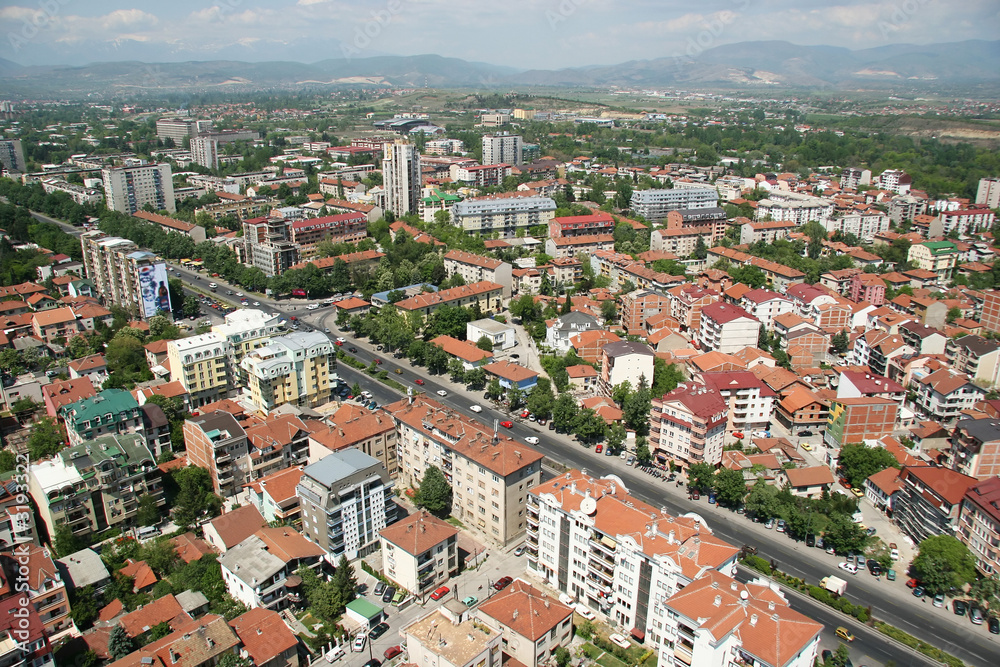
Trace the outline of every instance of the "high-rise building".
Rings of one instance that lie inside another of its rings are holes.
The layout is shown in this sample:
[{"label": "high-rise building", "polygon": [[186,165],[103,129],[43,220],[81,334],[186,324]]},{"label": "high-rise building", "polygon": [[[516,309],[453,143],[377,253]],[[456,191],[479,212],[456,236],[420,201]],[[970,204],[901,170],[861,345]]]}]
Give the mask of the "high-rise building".
[{"label": "high-rise building", "polygon": [[170,299],[166,264],[155,254],[142,250],[131,240],[107,236],[98,229],[81,234],[84,265],[88,277],[105,303],[113,303],[123,307],[139,319],[145,319],[162,312],[169,314],[173,311]]},{"label": "high-rise building", "polygon": [[131,215],[149,203],[156,211],[165,210],[171,213],[176,211],[170,164],[150,164],[146,165],[102,169],[102,174],[108,208]]},{"label": "high-rise building", "polygon": [[517,166],[523,164],[523,140],[521,136],[509,134],[505,132],[492,135],[484,135],[482,139],[482,165],[507,164]]},{"label": "high-rise building", "polygon": [[26,171],[26,166],[22,148],[21,141],[16,139],[12,140],[0,140],[0,164],[6,171]]},{"label": "high-rise building", "polygon": [[244,238],[243,236],[245,264],[259,268],[269,277],[279,275],[299,262],[299,245],[291,239],[290,221],[280,217],[259,217],[243,221]]},{"label": "high-rise building", "polygon": [[191,407],[195,408],[225,398],[230,386],[227,369],[228,349],[227,339],[222,334],[213,332],[172,341],[167,344],[168,358],[170,362],[171,380],[179,382],[190,396]]},{"label": "high-rise building", "polygon": [[400,141],[386,146],[382,164],[383,179],[386,198],[385,210],[391,211],[398,216],[418,212],[422,183],[420,157],[415,145]]},{"label": "high-rise building", "polygon": [[198,120],[190,118],[163,118],[156,121],[156,126],[157,138],[163,140],[170,138],[178,148],[181,146],[184,139],[191,136],[197,132],[198,128]]},{"label": "high-rise building", "polygon": [[979,183],[976,200],[976,204],[985,205],[991,208],[1000,208],[1000,178],[982,178]]},{"label": "high-rise building", "polygon": [[631,200],[631,208],[650,222],[662,222],[670,211],[675,211],[684,209],[713,208],[717,206],[718,200],[718,192],[714,187],[707,185],[696,185],[684,186],[676,183],[674,188],[664,189],[636,190],[633,194]]},{"label": "high-rise building", "polygon": [[210,135],[193,137],[190,142],[190,148],[192,157],[192,161],[202,166],[212,169],[218,169],[218,150],[219,142]]},{"label": "high-rise building", "polygon": [[262,410],[269,411],[281,405],[288,403],[302,407],[310,407],[328,402],[332,399],[331,382],[334,378],[335,356],[335,347],[326,335],[318,331],[292,333],[272,339],[267,345],[258,348],[247,354],[240,364],[241,369],[246,373],[248,398]]},{"label": "high-rise building", "polygon": [[257,309],[239,309],[225,316],[225,323],[213,327],[213,332],[221,335],[229,342],[226,349],[231,386],[246,386],[247,380],[246,373],[240,367],[240,363],[247,354],[263,346],[274,336],[280,335],[283,329],[280,323],[281,317],[276,314],[272,315]]}]

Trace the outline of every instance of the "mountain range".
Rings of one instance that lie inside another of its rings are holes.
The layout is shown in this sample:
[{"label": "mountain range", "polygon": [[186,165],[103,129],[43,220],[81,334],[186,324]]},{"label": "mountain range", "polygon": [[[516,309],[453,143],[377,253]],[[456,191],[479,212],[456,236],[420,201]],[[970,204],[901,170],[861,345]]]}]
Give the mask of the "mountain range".
[{"label": "mountain range", "polygon": [[783,41],[747,42],[719,46],[691,55],[557,70],[539,69],[526,70],[433,55],[330,59],[308,64],[289,61],[250,62],[225,60],[159,63],[127,62],[101,62],[78,66],[23,66],[0,58],[0,85],[12,94],[58,94],[68,97],[94,93],[129,94],[186,91],[283,89],[341,85],[444,88],[509,88],[514,86],[627,88],[692,87],[760,87],[836,89],[917,87],[994,86],[1000,82],[1000,41],[969,41],[923,45],[900,44],[860,50],[829,46],[802,46]]}]

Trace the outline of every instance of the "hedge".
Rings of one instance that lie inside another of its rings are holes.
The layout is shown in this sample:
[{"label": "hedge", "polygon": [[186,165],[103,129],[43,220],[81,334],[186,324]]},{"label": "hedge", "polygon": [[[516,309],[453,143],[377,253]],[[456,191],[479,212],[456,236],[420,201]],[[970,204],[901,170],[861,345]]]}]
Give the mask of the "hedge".
[{"label": "hedge", "polygon": [[952,667],[964,667],[965,663],[959,659],[930,644],[886,623],[879,621],[875,621],[875,627],[882,633],[910,647],[931,658],[944,663]]}]

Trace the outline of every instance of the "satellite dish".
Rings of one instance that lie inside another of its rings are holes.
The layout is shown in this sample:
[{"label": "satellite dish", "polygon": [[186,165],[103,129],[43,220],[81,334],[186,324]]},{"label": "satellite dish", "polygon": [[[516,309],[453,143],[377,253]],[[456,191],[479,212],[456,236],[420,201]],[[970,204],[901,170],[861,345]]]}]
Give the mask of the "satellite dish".
[{"label": "satellite dish", "polygon": [[593,515],[596,511],[596,500],[592,497],[585,497],[581,502],[580,511],[586,515]]}]

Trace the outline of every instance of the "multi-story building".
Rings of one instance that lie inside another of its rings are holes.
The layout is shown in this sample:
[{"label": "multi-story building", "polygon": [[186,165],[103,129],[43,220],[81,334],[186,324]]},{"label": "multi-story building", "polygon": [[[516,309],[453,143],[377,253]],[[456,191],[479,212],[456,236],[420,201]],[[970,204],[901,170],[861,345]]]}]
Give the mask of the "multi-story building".
[{"label": "multi-story building", "polygon": [[5,139],[0,141],[0,165],[5,170],[11,172],[23,172],[27,170],[22,147],[21,140],[15,139]]},{"label": "multi-story building", "polygon": [[229,381],[232,387],[246,387],[248,379],[240,364],[247,354],[265,345],[271,338],[280,334],[283,330],[280,315],[273,315],[257,309],[240,309],[225,315],[225,323],[213,326],[212,332],[224,338],[226,342],[227,370],[230,374]]},{"label": "multi-story building", "polygon": [[534,196],[515,196],[506,194],[467,199],[454,205],[452,209],[452,222],[469,233],[486,234],[498,233],[502,238],[514,238],[519,230],[541,225],[547,226],[553,218],[556,207],[555,201],[548,197]]},{"label": "multi-story building", "polygon": [[645,322],[648,318],[671,311],[671,297],[667,294],[662,294],[653,290],[636,290],[621,297],[621,323],[628,333],[639,335],[643,332]]},{"label": "multi-story building", "polygon": [[727,219],[724,209],[717,207],[702,207],[700,208],[682,209],[669,211],[666,216],[664,230],[668,233],[684,233],[702,237],[707,247],[712,247],[725,236]]},{"label": "multi-story building", "polygon": [[254,218],[243,221],[243,229],[244,263],[259,268],[268,276],[280,275],[299,262],[299,246],[291,240],[290,221],[276,215],[267,217]]},{"label": "multi-story building", "polygon": [[255,480],[292,466],[306,463],[309,451],[309,429],[296,415],[271,413],[261,422],[246,426],[245,430],[248,440],[249,479]]},{"label": "multi-story building", "polygon": [[303,532],[309,539],[335,558],[345,555],[350,561],[366,555],[379,547],[379,532],[397,520],[397,507],[393,499],[393,484],[380,461],[354,448],[348,448],[328,454],[317,462],[304,467],[296,492],[299,501]]},{"label": "multi-story building", "polygon": [[910,247],[907,258],[909,262],[916,264],[918,269],[934,272],[940,281],[947,281],[951,279],[958,257],[957,247],[949,241],[929,241],[915,244]]},{"label": "multi-story building", "polygon": [[105,303],[113,303],[127,309],[135,318],[146,319],[162,312],[170,315],[172,308],[167,281],[168,273],[165,262],[153,253],[141,250],[133,241],[116,237],[110,237],[98,230],[83,232],[80,237],[86,274]]},{"label": "multi-story building", "polygon": [[28,664],[32,667],[47,667],[55,664],[51,645],[40,616],[33,606],[25,607],[20,596],[12,595],[0,601],[0,664],[4,667],[15,667]]},{"label": "multi-story building", "polygon": [[402,588],[422,598],[456,574],[459,568],[457,540],[458,530],[448,523],[424,511],[419,511],[381,530],[379,534],[384,574]]},{"label": "multi-story building", "polygon": [[912,185],[912,177],[903,170],[884,170],[877,178],[876,181],[877,186],[882,189],[888,190],[898,195],[905,195],[909,193]]},{"label": "multi-story building", "polygon": [[726,432],[744,432],[749,438],[749,432],[755,429],[767,429],[771,421],[776,395],[774,391],[753,373],[747,371],[703,372],[700,379],[707,386],[715,390],[727,403],[729,421]]},{"label": "multi-story building", "polygon": [[766,289],[754,289],[747,292],[741,297],[739,305],[750,315],[761,323],[769,331],[774,328],[774,319],[783,314],[793,312],[795,307],[791,299],[785,296]]},{"label": "multi-story building", "polygon": [[980,179],[975,203],[978,205],[984,205],[992,209],[1000,208],[1000,178],[992,177],[994,178],[984,178]]},{"label": "multi-story building", "polygon": [[404,639],[407,649],[407,661],[417,667],[501,667],[503,660],[502,642],[503,636],[462,613],[457,613],[448,605],[441,605],[401,629],[400,634]]},{"label": "multi-story building", "polygon": [[218,169],[219,163],[219,141],[211,135],[206,134],[190,138],[190,144],[191,156],[193,162],[210,169]]},{"label": "multi-story building", "polygon": [[267,344],[248,353],[240,363],[241,370],[246,373],[248,398],[263,411],[269,411],[278,406],[288,403],[302,407],[310,407],[329,402],[332,396],[332,382],[336,377],[334,372],[336,347],[326,335],[318,331],[297,332],[274,338]]},{"label": "multi-story building", "polygon": [[946,348],[947,355],[953,369],[968,375],[975,381],[991,387],[1000,384],[1000,344],[996,340],[988,339],[975,335],[969,335],[948,340]]},{"label": "multi-story building", "polygon": [[766,219],[785,222],[793,222],[797,225],[802,225],[810,221],[826,222],[833,214],[835,206],[831,200],[794,192],[772,191],[766,199],[759,201],[755,213],[755,220],[761,221]]},{"label": "multi-story building", "polygon": [[848,168],[844,168],[841,173],[841,188],[846,189],[855,189],[860,185],[866,186],[871,185],[872,172],[868,169]]},{"label": "multi-story building", "polygon": [[553,663],[556,649],[570,645],[572,639],[574,609],[548,596],[530,584],[517,578],[507,588],[483,601],[475,611],[479,619],[502,635],[505,654],[527,667],[542,667]]},{"label": "multi-story building", "polygon": [[[32,544],[25,543],[17,546],[16,551],[7,551],[0,558],[4,571],[5,584],[18,592],[17,599],[20,605],[24,605],[25,597],[38,615],[49,641],[55,642],[71,636],[80,636],[71,615],[67,589],[48,549]],[[19,617],[20,607],[13,615]],[[23,662],[10,663],[16,665],[28,664]]]},{"label": "multi-story building", "polygon": [[164,163],[126,167],[104,168],[102,172],[107,208],[131,215],[149,203],[156,211],[165,210],[171,213],[176,211],[173,188],[171,166]]},{"label": "multi-story building", "polygon": [[322,241],[328,241],[332,243],[357,243],[367,237],[367,216],[362,213],[345,213],[337,215],[318,217],[292,222],[290,226],[291,240],[299,245],[299,255],[303,261],[313,258],[318,254],[318,244]]},{"label": "multi-story building", "polygon": [[191,464],[208,470],[213,482],[214,492],[223,497],[229,497],[237,494],[250,479],[250,471],[248,439],[245,431],[232,414],[221,411],[193,416],[185,421],[183,429],[187,458]]},{"label": "multi-story building", "polygon": [[685,209],[692,209],[713,208],[717,207],[719,195],[717,190],[709,185],[675,183],[675,188],[667,189],[634,190],[631,200],[631,207],[637,214],[642,215],[648,222],[659,223],[666,219],[669,212]]},{"label": "multi-story building", "polygon": [[382,164],[383,179],[386,201],[384,210],[391,211],[398,216],[418,212],[420,195],[422,186],[420,156],[415,145],[400,140],[386,146]]},{"label": "multi-story building", "polygon": [[1000,572],[1000,477],[991,477],[973,486],[967,490],[960,506],[956,537],[967,546],[975,558],[978,571],[985,577],[991,577]]},{"label": "multi-story building", "polygon": [[69,444],[74,446],[104,435],[133,434],[143,435],[142,413],[138,403],[131,393],[122,389],[106,389],[96,395],[65,406],[59,411],[65,423]]},{"label": "multi-story building", "polygon": [[739,306],[717,302],[704,306],[701,310],[700,326],[697,336],[698,343],[704,351],[716,350],[720,352],[730,354],[747,347],[757,347],[761,323]]},{"label": "multi-story building", "polygon": [[485,281],[496,283],[504,287],[503,297],[510,299],[513,285],[511,265],[503,261],[459,250],[451,250],[444,257],[444,266],[448,279],[457,273],[462,276],[466,284],[470,284]]},{"label": "multi-story building", "polygon": [[[172,140],[176,147],[181,147],[185,139],[197,133],[200,129],[198,120],[192,118],[182,117],[169,117],[156,120],[156,128],[157,138],[163,140],[168,138]],[[202,121],[204,127],[211,126],[211,121]]]},{"label": "multi-story building", "polygon": [[654,648],[661,649],[668,641],[665,625],[669,614],[663,602],[699,578],[714,570],[734,575],[738,549],[715,536],[705,522],[691,516],[675,517],[632,496],[617,477],[592,478],[578,470],[571,470],[531,489],[528,506],[527,567],[529,572],[584,605],[602,611],[616,626],[632,629]]},{"label": "multi-story building", "polygon": [[498,164],[492,163],[482,165],[468,164],[453,164],[450,168],[451,179],[458,183],[462,183],[471,187],[482,188],[495,187],[502,184],[505,178],[513,173],[511,164],[503,163]]},{"label": "multi-story building", "polygon": [[777,240],[787,239],[796,226],[794,222],[776,221],[753,222],[743,218],[737,218],[736,221],[744,221],[740,225],[740,243],[749,245],[761,241],[770,244]]},{"label": "multi-story building", "polygon": [[610,397],[614,388],[623,383],[628,383],[633,390],[638,389],[641,384],[651,385],[654,366],[654,351],[645,343],[624,340],[605,344],[601,351],[601,363],[598,390],[601,395]]},{"label": "multi-story building", "polygon": [[324,550],[293,529],[286,527],[262,528],[223,554],[219,559],[223,579],[230,595],[251,609],[264,608],[277,611],[302,601],[298,586],[289,586],[288,579],[302,566],[320,570],[325,554]]},{"label": "multi-story building", "polygon": [[858,303],[865,301],[876,307],[883,305],[885,301],[886,286],[884,282],[878,275],[861,273],[858,273],[851,276],[849,287],[849,297],[853,302]]},{"label": "multi-story building", "polygon": [[547,322],[545,341],[546,346],[563,354],[571,348],[571,339],[578,334],[587,331],[596,331],[602,328],[598,319],[592,315],[578,311],[572,311]]},{"label": "multi-story building", "polygon": [[43,190],[47,193],[60,192],[66,193],[78,204],[84,205],[90,203],[96,204],[104,201],[104,195],[102,191],[67,182],[64,180],[56,178],[50,178],[42,181]]},{"label": "multi-story building", "polygon": [[928,200],[909,195],[895,196],[888,202],[888,209],[890,220],[894,223],[899,224],[904,221],[908,221],[912,222],[918,215],[924,214],[927,209]]},{"label": "multi-story building", "polygon": [[599,211],[589,215],[555,217],[549,224],[549,234],[550,238],[585,236],[600,234],[613,234],[615,226],[615,220],[608,212]]},{"label": "multi-story building", "polygon": [[309,463],[316,463],[331,452],[354,448],[380,461],[392,479],[398,476],[397,439],[395,423],[383,410],[371,411],[359,406],[345,403],[342,407],[329,416],[328,421],[333,423],[325,430],[319,428],[317,421],[312,423],[313,430],[309,435]]},{"label": "multi-story building", "polygon": [[227,361],[230,353],[227,338],[222,333],[212,332],[186,338],[170,341],[167,348],[170,365],[171,381],[179,382],[190,397],[190,404],[193,409],[225,398],[230,388]]},{"label": "multi-story building", "polygon": [[851,212],[845,215],[825,219],[823,223],[825,228],[828,232],[840,232],[844,234],[852,234],[862,240],[871,240],[878,234],[888,231],[890,223],[889,216],[877,210]]},{"label": "multi-story building", "polygon": [[523,137],[505,132],[491,135],[483,135],[482,140],[482,163],[486,165],[493,165],[503,163],[515,166],[523,164]]},{"label": "multi-story building", "polygon": [[610,251],[614,249],[614,236],[610,234],[596,234],[592,235],[567,236],[547,239],[545,243],[545,253],[556,258],[570,258],[582,255],[591,256],[600,251]]},{"label": "multi-story building", "polygon": [[894,520],[906,536],[917,544],[930,537],[947,534],[951,536],[958,527],[959,511],[967,491],[978,483],[977,479],[947,468],[928,465],[916,465],[903,468],[900,477],[903,487],[894,503]]},{"label": "multi-story building", "polygon": [[649,446],[657,463],[665,464],[671,461],[683,468],[687,468],[696,463],[707,463],[714,466],[720,463],[726,434],[728,405],[718,391],[705,385],[690,382],[682,384],[664,396],[653,399],[650,415]]},{"label": "multi-story building", "polygon": [[996,290],[987,290],[982,292],[982,305],[980,319],[980,324],[983,330],[994,332],[1000,332],[1000,291]]},{"label": "multi-story building", "polygon": [[406,312],[419,312],[426,317],[443,305],[470,307],[477,303],[483,313],[497,313],[503,309],[504,295],[504,286],[487,280],[471,284],[433,292],[422,293],[395,303],[395,307]]},{"label": "multi-story building", "polygon": [[159,506],[164,504],[160,474],[153,455],[140,435],[121,434],[101,436],[62,450],[55,457],[30,465],[27,487],[50,534],[55,535],[57,526],[66,525],[79,537],[85,537],[110,528],[134,524],[141,497],[150,495]]},{"label": "multi-story building", "polygon": [[896,400],[874,397],[861,397],[857,398],[837,398],[831,402],[828,419],[824,433],[824,442],[832,447],[839,448],[845,444],[861,442],[867,439],[877,439],[893,432],[900,406]]},{"label": "multi-story building", "polygon": [[995,221],[995,214],[991,208],[973,208],[971,209],[961,209],[953,211],[942,211],[939,215],[941,226],[941,232],[944,236],[954,232],[962,235],[971,234],[990,229]]},{"label": "multi-story building", "polygon": [[985,479],[1000,475],[1000,424],[993,418],[982,418],[980,419],[962,419],[957,422],[950,440],[949,464],[952,469],[970,476]]},{"label": "multi-story building", "polygon": [[260,216],[267,212],[271,205],[270,200],[262,198],[253,198],[238,194],[221,197],[222,201],[204,206],[195,209],[195,216],[204,213],[211,217],[213,221],[218,222],[224,217],[233,216],[242,221]]},{"label": "multi-story building", "polygon": [[428,467],[437,466],[453,486],[453,514],[495,544],[510,544],[524,535],[526,527],[525,507],[528,490],[540,481],[542,454],[528,445],[501,437],[477,421],[450,410],[436,401],[422,395],[384,406],[396,421],[400,456],[400,483],[409,486],[418,486]]},{"label": "multi-story building", "polygon": [[912,386],[917,394],[915,404],[921,411],[937,420],[949,422],[959,417],[962,412],[971,408],[985,396],[985,391],[973,383],[970,377],[951,368],[943,368],[932,373],[914,374]]},{"label": "multi-story building", "polygon": [[132,215],[133,217],[157,226],[169,233],[178,233],[189,237],[197,243],[199,243],[206,240],[206,231],[204,227],[181,220],[146,211],[141,210]]},{"label": "multi-story building", "polygon": [[250,503],[257,508],[266,522],[282,521],[286,525],[301,526],[299,501],[296,490],[301,478],[304,466],[298,465],[277,471],[265,476],[259,477],[245,486]]},{"label": "multi-story building", "polygon": [[722,573],[710,571],[704,577],[692,583],[665,601],[664,628],[665,640],[660,647],[658,664],[667,667],[751,665],[763,667],[812,667],[817,661],[820,637],[825,626],[791,609],[785,594],[773,589],[766,579],[743,584]]}]

